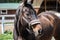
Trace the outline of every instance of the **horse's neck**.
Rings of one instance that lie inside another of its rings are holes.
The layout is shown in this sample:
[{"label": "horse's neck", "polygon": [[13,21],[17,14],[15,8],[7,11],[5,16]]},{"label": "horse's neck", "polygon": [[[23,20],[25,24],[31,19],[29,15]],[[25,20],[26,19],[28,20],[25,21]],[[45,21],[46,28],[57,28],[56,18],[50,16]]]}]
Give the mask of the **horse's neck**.
[{"label": "horse's neck", "polygon": [[60,13],[55,13],[56,16],[60,18]]}]

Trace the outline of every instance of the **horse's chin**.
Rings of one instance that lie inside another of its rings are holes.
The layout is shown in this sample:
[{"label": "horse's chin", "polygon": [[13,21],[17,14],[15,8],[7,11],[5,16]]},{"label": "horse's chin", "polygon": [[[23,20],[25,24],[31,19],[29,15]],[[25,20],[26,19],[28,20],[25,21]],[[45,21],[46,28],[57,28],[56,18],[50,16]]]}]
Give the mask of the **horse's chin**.
[{"label": "horse's chin", "polygon": [[42,36],[38,34],[39,35],[35,36],[35,38],[36,40],[40,40],[40,39]]},{"label": "horse's chin", "polygon": [[36,32],[38,31],[34,32],[35,37],[39,36],[38,35],[38,32]]},{"label": "horse's chin", "polygon": [[43,34],[34,33],[36,39],[40,39],[43,35]]}]

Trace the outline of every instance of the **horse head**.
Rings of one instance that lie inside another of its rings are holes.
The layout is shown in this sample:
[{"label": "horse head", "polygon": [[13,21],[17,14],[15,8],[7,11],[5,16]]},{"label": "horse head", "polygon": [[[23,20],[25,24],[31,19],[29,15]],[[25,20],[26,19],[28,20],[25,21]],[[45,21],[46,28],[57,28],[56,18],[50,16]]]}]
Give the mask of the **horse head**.
[{"label": "horse head", "polygon": [[41,34],[42,28],[40,24],[40,22],[36,14],[36,12],[32,6],[32,4],[31,6],[28,2],[27,4],[23,3],[23,6],[19,7],[17,11],[17,16],[16,17],[17,21],[16,22],[17,26],[18,30],[17,28],[18,32],[20,32],[21,35],[21,32],[24,32],[24,30],[28,31],[29,34],[34,34],[36,36],[40,34]]}]

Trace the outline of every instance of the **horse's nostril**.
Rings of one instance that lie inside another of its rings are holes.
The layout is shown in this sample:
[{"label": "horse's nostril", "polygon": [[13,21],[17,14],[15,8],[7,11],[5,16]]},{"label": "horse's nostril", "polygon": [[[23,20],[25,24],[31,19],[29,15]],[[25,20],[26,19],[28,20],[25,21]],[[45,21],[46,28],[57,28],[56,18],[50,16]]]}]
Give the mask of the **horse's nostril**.
[{"label": "horse's nostril", "polygon": [[41,34],[42,30],[38,30],[38,33]]},{"label": "horse's nostril", "polygon": [[37,31],[40,33],[40,30]]}]

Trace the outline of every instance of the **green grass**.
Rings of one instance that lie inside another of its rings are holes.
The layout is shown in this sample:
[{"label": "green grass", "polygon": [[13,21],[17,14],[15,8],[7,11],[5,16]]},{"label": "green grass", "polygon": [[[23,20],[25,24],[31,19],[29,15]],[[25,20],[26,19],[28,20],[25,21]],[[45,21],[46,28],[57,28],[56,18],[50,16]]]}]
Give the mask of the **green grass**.
[{"label": "green grass", "polygon": [[13,40],[13,39],[12,35],[8,34],[0,34],[0,40]]},{"label": "green grass", "polygon": [[7,30],[4,34],[0,34],[0,40],[13,40],[13,34],[11,32],[7,32]]}]

